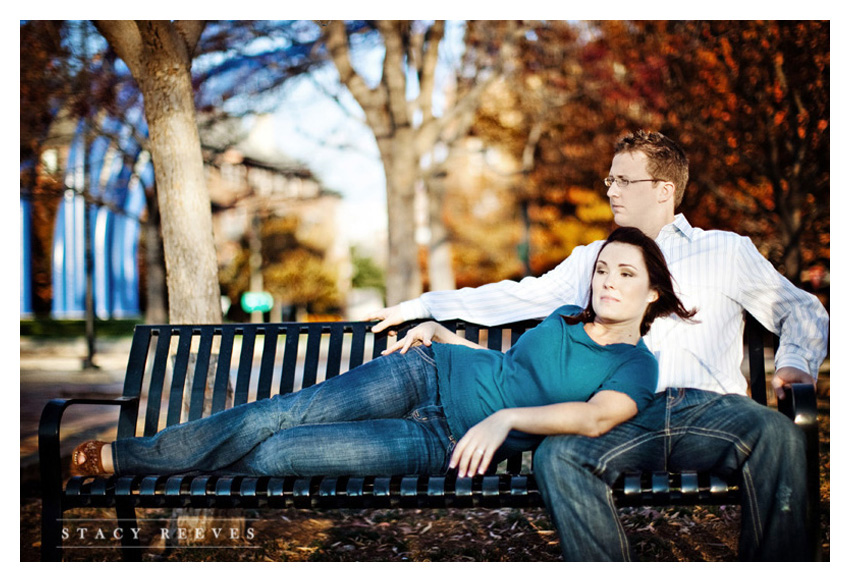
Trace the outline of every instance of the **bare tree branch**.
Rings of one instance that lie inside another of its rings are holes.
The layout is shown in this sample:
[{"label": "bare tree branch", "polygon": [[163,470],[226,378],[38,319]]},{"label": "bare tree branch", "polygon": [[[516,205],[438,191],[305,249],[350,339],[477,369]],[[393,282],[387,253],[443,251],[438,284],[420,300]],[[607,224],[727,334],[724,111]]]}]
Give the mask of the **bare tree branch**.
[{"label": "bare tree branch", "polygon": [[405,52],[402,39],[402,27],[410,25],[397,21],[378,21],[377,26],[379,31],[383,38],[386,49],[383,68],[384,83],[392,126],[396,128],[411,127],[411,122],[406,95],[406,80],[404,72],[405,69],[403,59]]},{"label": "bare tree branch", "polygon": [[347,35],[344,21],[332,21],[327,24],[327,38],[326,45],[339,74],[340,80],[352,93],[359,102],[370,101],[374,99],[373,95],[375,91],[371,90],[363,79],[354,70],[351,64]]},{"label": "bare tree branch", "polygon": [[190,59],[194,56],[202,33],[206,25],[206,20],[179,20],[174,22],[174,27],[182,38],[187,48]]},{"label": "bare tree branch", "polygon": [[129,20],[93,20],[93,24],[130,70],[132,75],[137,79],[142,72],[142,63],[141,59],[142,49],[142,38],[135,23]]},{"label": "bare tree branch", "polygon": [[136,21],[143,45],[148,47],[147,52],[152,55],[160,56],[160,50],[169,55],[188,67],[191,65],[192,56],[184,40],[178,33],[176,27],[169,21],[141,20]]},{"label": "bare tree branch", "polygon": [[[426,123],[421,126],[416,137],[416,149],[421,153],[428,152],[442,132],[475,110],[479,105],[481,96],[499,78],[495,75],[484,81],[478,83],[457,102],[452,108],[439,118],[432,118]],[[463,134],[468,126],[454,133]]]},{"label": "bare tree branch", "polygon": [[424,51],[419,69],[419,80],[420,90],[418,100],[420,110],[423,116],[423,124],[430,122],[433,118],[432,105],[439,51],[439,45],[444,35],[445,27],[445,21],[435,21],[428,31],[426,37]]}]

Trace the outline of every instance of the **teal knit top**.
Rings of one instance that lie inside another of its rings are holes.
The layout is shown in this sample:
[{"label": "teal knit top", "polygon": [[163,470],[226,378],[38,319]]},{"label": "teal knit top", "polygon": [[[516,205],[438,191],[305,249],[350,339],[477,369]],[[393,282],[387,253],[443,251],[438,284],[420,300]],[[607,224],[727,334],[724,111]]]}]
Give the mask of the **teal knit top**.
[{"label": "teal knit top", "polygon": [[574,315],[582,310],[578,306],[566,305],[556,310],[539,325],[523,334],[512,348],[504,352],[434,342],[432,346],[438,370],[440,395],[453,436],[459,439],[471,427],[500,409],[539,406],[557,403],[586,401],[599,391],[614,390],[625,394],[634,400],[639,410],[651,402],[658,380],[658,362],[641,339],[637,345],[625,344],[599,345],[588,336],[582,324],[569,325],[562,315]]}]

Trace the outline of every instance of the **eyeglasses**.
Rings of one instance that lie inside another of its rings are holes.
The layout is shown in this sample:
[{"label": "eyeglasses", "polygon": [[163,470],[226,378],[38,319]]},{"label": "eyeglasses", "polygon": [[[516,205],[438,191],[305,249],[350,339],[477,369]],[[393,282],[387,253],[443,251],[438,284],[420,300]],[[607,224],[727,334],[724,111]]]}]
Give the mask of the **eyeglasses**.
[{"label": "eyeglasses", "polygon": [[609,176],[604,179],[604,183],[606,187],[610,188],[615,182],[619,188],[624,188],[628,187],[631,183],[646,182],[652,182],[665,181],[660,179],[652,179],[630,180],[623,178],[616,178]]}]

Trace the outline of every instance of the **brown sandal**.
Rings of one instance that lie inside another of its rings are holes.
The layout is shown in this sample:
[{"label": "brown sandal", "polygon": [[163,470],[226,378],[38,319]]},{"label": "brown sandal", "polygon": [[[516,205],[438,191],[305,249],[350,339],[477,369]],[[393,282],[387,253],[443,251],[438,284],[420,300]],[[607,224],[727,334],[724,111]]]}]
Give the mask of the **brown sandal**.
[{"label": "brown sandal", "polygon": [[[108,474],[103,465],[101,455],[103,447],[108,443],[101,441],[92,440],[84,442],[76,447],[72,453],[71,466],[71,475],[76,476],[99,475]],[[85,460],[79,463],[78,459],[80,452],[85,456]]]}]

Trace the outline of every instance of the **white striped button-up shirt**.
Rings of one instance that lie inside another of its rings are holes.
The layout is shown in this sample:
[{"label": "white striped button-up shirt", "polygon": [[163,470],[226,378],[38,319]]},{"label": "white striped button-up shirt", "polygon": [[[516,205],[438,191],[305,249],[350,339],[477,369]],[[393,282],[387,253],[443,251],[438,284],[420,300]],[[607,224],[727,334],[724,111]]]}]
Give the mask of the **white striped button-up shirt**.
[{"label": "white striped button-up shirt", "polygon": [[[781,345],[775,357],[776,368],[790,366],[807,372],[815,378],[827,351],[828,317],[825,309],[814,296],[795,287],[760,254],[749,238],[725,231],[707,231],[692,227],[681,214],[663,228],[656,239],[668,263],[678,294],[687,308],[697,307],[696,323],[685,322],[674,316],[657,319],[644,340],[659,362],[659,392],[671,387],[690,387],[722,393],[746,394],[747,383],[742,373],[744,310],[749,311],[769,330],[780,335]],[[402,303],[406,319],[430,317],[439,320],[458,318],[484,325],[495,325],[526,319],[543,318],[563,304],[587,305],[595,259],[603,241],[597,241],[586,246],[579,246],[556,268],[540,277],[528,277],[520,281],[503,281],[473,288],[425,293],[418,299]]]}]

